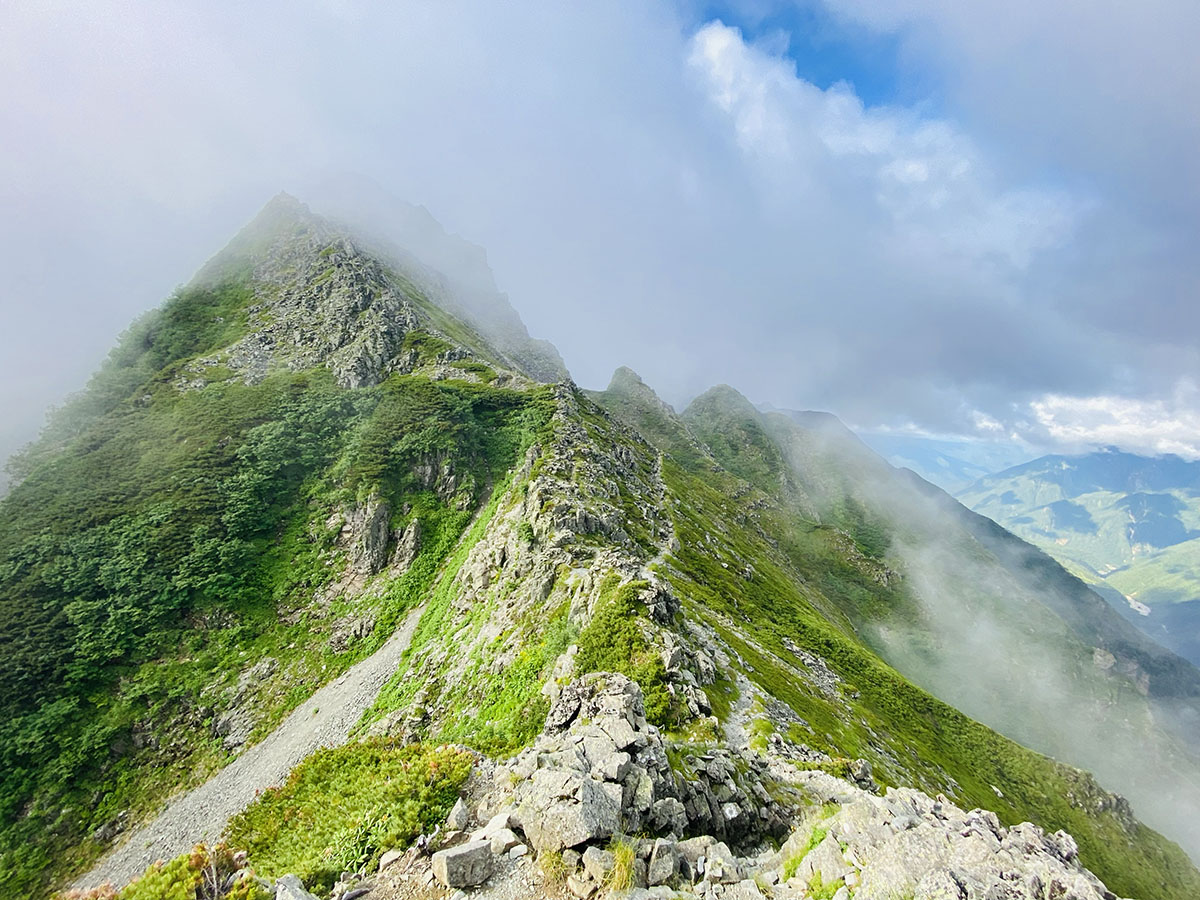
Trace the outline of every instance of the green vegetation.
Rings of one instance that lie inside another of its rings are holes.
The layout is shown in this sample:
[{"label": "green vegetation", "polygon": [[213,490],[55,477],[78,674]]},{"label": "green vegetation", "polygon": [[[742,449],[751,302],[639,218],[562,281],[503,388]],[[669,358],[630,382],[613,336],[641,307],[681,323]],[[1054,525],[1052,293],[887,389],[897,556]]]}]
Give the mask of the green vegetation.
[{"label": "green vegetation", "polygon": [[[402,666],[360,726],[424,697],[434,714],[428,733],[500,756],[519,750],[539,732],[548,708],[540,689],[572,640],[576,672],[617,671],[640,683],[650,721],[673,731],[667,750],[672,767],[687,774],[731,717],[745,681],[797,714],[785,734],[832,757],[818,767],[844,775],[852,758],[870,759],[878,781],[944,792],[962,805],[991,807],[1007,824],[1025,819],[1075,835],[1084,861],[1121,894],[1178,899],[1200,895],[1200,878],[1176,846],[1140,825],[1131,830],[1095,802],[1102,794],[1090,777],[1014,744],[915,686],[881,660],[871,645],[883,625],[918,629],[921,614],[910,589],[887,568],[887,555],[907,534],[856,485],[862,472],[721,387],[677,418],[631,373],[618,373],[611,392],[579,400],[570,429],[591,441],[563,463],[561,477],[582,489],[598,453],[619,462],[595,505],[611,523],[576,536],[539,583],[549,601],[488,629],[521,585],[501,576],[462,604],[457,578],[492,523],[507,523],[530,487],[519,465],[525,450],[552,437],[553,388],[498,389],[484,340],[392,272],[426,325],[406,335],[403,348],[422,364],[448,364],[463,376],[442,381],[395,374],[374,386],[345,390],[325,371],[275,371],[251,385],[208,357],[244,334],[251,299],[248,256],[266,236],[251,235],[229,253],[227,277],[185,289],[133,327],[85,393],[73,400],[15,465],[20,481],[0,508],[0,895],[42,897],[56,877],[82,869],[102,848],[90,835],[124,810],[140,821],[174,788],[201,780],[230,759],[213,725],[242,691],[251,691],[259,738],[320,685],[380,645],[409,610],[424,608]],[[443,819],[468,773],[469,753],[371,738],[315,754],[232,822],[227,835],[269,876],[293,870],[318,890]],[[641,592],[649,585],[610,574],[589,597],[593,582],[572,575],[615,545],[669,581],[690,620],[713,631],[731,653],[707,691],[715,717],[690,720],[681,700],[673,698]],[[389,542],[408,525],[419,525],[419,550],[404,572],[375,575],[362,593],[345,597],[345,564],[354,550],[340,523],[367,504],[387,504]],[[192,900],[202,871],[233,865],[217,847],[157,867],[121,894],[121,900]],[[529,522],[519,522],[497,565],[544,552]],[[632,883],[635,843],[618,840],[610,888]],[[369,636],[334,644],[334,629],[354,616],[375,621]],[[751,745],[762,750],[776,727],[763,715],[750,724]],[[799,648],[824,659],[836,678],[815,679]],[[792,867],[828,834],[818,818]],[[196,371],[211,383],[199,390],[180,390],[180,376]],[[604,413],[605,406],[656,443],[653,447]],[[594,603],[590,620],[571,623],[582,599]],[[808,886],[814,898],[832,891],[817,879]],[[663,559],[669,515],[676,542]],[[269,660],[253,685],[242,678]],[[457,677],[441,684],[448,657]]]},{"label": "green vegetation", "polygon": [[310,890],[329,891],[341,871],[371,866],[386,848],[406,846],[420,834],[428,832],[448,814],[471,767],[472,755],[450,747],[403,746],[386,739],[371,739],[334,749],[317,751],[294,770],[283,787],[268,789],[228,825],[227,834],[230,843],[245,847],[258,871],[272,878],[290,872],[298,875]]},{"label": "green vegetation", "polygon": [[[676,507],[675,525],[682,549],[672,558],[673,584],[685,603],[685,613],[709,623],[749,665],[744,674],[770,695],[788,704],[812,729],[805,742],[835,757],[869,759],[883,783],[916,785],[930,792],[942,791],[962,805],[991,808],[1008,824],[1031,819],[1049,830],[1065,829],[1077,839],[1084,861],[1118,894],[1187,897],[1200,886],[1200,879],[1178,847],[1141,825],[1132,839],[1111,815],[1095,816],[1068,798],[1098,791],[1088,775],[1034,753],[975,722],[915,686],[882,662],[856,635],[844,616],[826,617],[824,610],[840,608],[817,588],[847,584],[842,579],[822,582],[819,569],[806,569],[802,578],[780,554],[790,549],[781,540],[779,551],[747,529],[736,531],[724,524],[737,515],[734,499],[716,490],[720,478],[698,478],[669,463],[665,469],[672,495],[688,500]],[[782,647],[784,638],[821,657],[860,694],[857,699],[841,698],[854,712],[848,716],[841,705],[798,680],[781,660],[791,655]],[[720,564],[721,556],[706,550],[705,534],[719,534],[731,545],[730,557],[751,562],[756,574],[750,582]],[[993,784],[1004,792],[1001,800],[992,789]]]},{"label": "green vegetation", "polygon": [[839,878],[827,883],[823,879],[819,872],[813,872],[807,884],[808,897],[812,900],[831,900],[843,885],[843,881]]},{"label": "green vegetation", "polygon": [[499,676],[491,675],[477,668],[448,699],[459,712],[451,717],[439,736],[442,740],[460,742],[500,758],[521,749],[535,738],[544,724],[550,705],[540,691],[557,658],[571,642],[577,630],[570,624],[566,605],[553,614],[540,640],[532,637],[524,642],[524,648]]},{"label": "green vegetation", "polygon": [[635,865],[637,857],[637,842],[624,836],[613,839],[609,849],[613,856],[614,864],[605,884],[606,889],[613,892],[629,891],[634,885],[635,877]]},{"label": "green vegetation", "polygon": [[836,812],[838,808],[835,804],[825,804],[809,815],[809,833],[804,843],[798,851],[787,858],[784,862],[782,873],[782,880],[787,881],[794,877],[802,860],[825,839],[829,832],[829,828],[820,823],[832,817]]},{"label": "green vegetation", "polygon": [[[270,900],[272,893],[261,887],[252,876],[252,871],[241,868],[233,852],[223,843],[212,847],[202,844],[166,863],[156,862],[130,884],[118,891],[108,886],[87,890],[70,890],[61,895],[62,900]],[[239,872],[245,873],[230,883],[230,878]]]},{"label": "green vegetation", "polygon": [[775,733],[775,727],[770,719],[760,717],[753,720],[747,728],[750,735],[749,744],[750,748],[759,752],[765,752],[768,746],[768,741],[771,735]]},{"label": "green vegetation", "polygon": [[[273,374],[254,386],[231,380],[180,393],[172,383],[184,360],[235,340],[245,323],[239,311],[252,294],[244,284],[185,289],[130,330],[88,391],[62,412],[17,467],[23,479],[0,504],[0,712],[7,724],[0,736],[0,894],[38,896],[57,872],[81,868],[101,847],[86,836],[126,809],[134,819],[149,814],[168,790],[203,779],[228,758],[210,725],[231,697],[239,673],[267,655],[283,663],[255,696],[258,739],[318,686],[382,643],[405,611],[421,601],[480,503],[547,424],[554,404],[547,390],[509,391],[460,381],[433,383],[421,378],[393,376],[378,386],[350,391],[338,387],[326,371]],[[334,595],[321,619],[309,617],[312,600],[338,577],[345,558],[326,522],[333,510],[374,496],[390,503],[395,525],[421,520],[421,550],[409,570],[368,600],[354,606]],[[366,609],[376,618],[373,633],[339,654],[328,644],[331,623]],[[454,472],[455,493],[438,494],[417,469]]]},{"label": "green vegetation", "polygon": [[228,892],[223,892],[224,882],[236,869],[232,854],[223,843],[211,848],[201,845],[165,864],[154,864],[142,876],[120,891],[118,900],[196,900],[200,898],[216,900],[267,900],[271,895],[252,878],[244,878],[236,882]]},{"label": "green vegetation", "polygon": [[601,585],[599,605],[593,617],[579,634],[576,666],[579,673],[602,671],[618,672],[636,681],[643,690],[647,720],[664,727],[682,719],[682,713],[673,706],[673,699],[667,688],[666,672],[660,655],[650,646],[641,624],[647,617],[645,605],[638,600],[638,593],[647,587],[647,583],[638,581],[620,584],[618,576],[612,575]]},{"label": "green vegetation", "polygon": [[404,337],[401,347],[402,351],[415,351],[420,362],[425,363],[431,363],[436,362],[439,356],[451,350],[454,346],[444,339],[427,331],[415,330],[407,333]]},{"label": "green vegetation", "polygon": [[[916,607],[903,582],[891,586],[876,579],[870,566],[848,554],[839,530],[804,519],[805,496],[838,496],[838,477],[814,467],[808,487],[776,488],[768,495],[754,488],[754,481],[767,487],[777,483],[772,449],[741,421],[758,414],[715,395],[697,416],[690,408],[684,419],[692,426],[724,435],[725,445],[716,459],[672,452],[679,439],[661,448],[667,455],[663,468],[679,548],[663,568],[684,603],[685,616],[708,623],[746,663],[741,673],[770,696],[789,705],[808,725],[799,739],[835,758],[835,768],[858,756],[870,759],[878,781],[945,793],[961,805],[991,808],[1008,824],[1030,819],[1048,830],[1065,829],[1077,838],[1083,859],[1117,894],[1186,898],[1200,892],[1200,877],[1177,846],[1141,825],[1130,834],[1114,814],[1095,814],[1079,798],[1100,795],[1090,776],[1019,746],[923,691],[885,664],[867,642],[872,621],[917,622]],[[845,503],[833,512],[865,558],[884,547],[879,523],[863,505]],[[802,665],[784,645],[784,640],[823,658],[844,683],[831,697],[795,675]],[[622,415],[633,418],[627,391],[618,398]],[[751,484],[724,469],[738,466]],[[711,688],[709,696],[715,701],[723,692]]]}]

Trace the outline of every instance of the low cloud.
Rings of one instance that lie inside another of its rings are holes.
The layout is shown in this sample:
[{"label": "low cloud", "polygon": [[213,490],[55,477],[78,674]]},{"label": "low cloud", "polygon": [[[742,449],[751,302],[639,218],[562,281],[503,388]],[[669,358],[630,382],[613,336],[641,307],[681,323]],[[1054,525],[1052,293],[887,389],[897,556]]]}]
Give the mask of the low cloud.
[{"label": "low cloud", "polygon": [[1200,370],[1200,268],[1194,250],[1200,230],[1195,118],[1178,114],[1199,91],[1187,3],[1153,0],[1151,7],[1038,9],[1025,0],[1018,14],[999,1],[910,0],[884,5],[837,0],[810,4],[822,16],[894,36],[901,47],[897,82],[931,85],[929,100],[908,90],[886,105],[866,104],[851,83],[815,84],[798,75],[783,32],[763,41],[686,4],[621,1],[588,6],[502,5],[463,0],[389,8],[352,0],[304,0],[239,6],[185,1],[165,6],[99,0],[82,11],[69,4],[18,0],[0,9],[0,161],[0,267],[5,273],[0,334],[0,455],[34,436],[44,407],[81,385],[127,322],[168,294],[281,188],[321,206],[318,187],[345,173],[370,180],[379,190],[427,207],[448,229],[484,247],[498,282],[536,335],[554,341],[580,384],[603,387],[615,366],[628,364],[676,405],[720,381],[782,408],[827,408],[860,427],[913,425],[934,433],[1059,435],[1029,404],[1049,398],[1122,397],[1186,415],[1173,393],[1180,376]]},{"label": "low cloud", "polygon": [[1175,454],[1187,459],[1200,459],[1200,390],[1193,380],[1180,381],[1170,399],[1142,399],[1109,395],[1076,397],[1051,394],[1030,404],[1036,423],[1031,433],[1043,440],[1068,448],[1081,450],[1097,446],[1116,446],[1130,451],[1151,454]]}]

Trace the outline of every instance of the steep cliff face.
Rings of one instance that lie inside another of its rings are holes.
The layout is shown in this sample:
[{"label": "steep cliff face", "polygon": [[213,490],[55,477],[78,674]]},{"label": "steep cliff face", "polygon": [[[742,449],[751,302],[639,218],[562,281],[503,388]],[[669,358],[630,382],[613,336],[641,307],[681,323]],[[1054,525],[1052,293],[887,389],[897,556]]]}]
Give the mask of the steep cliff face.
[{"label": "steep cliff face", "polygon": [[[691,835],[731,872],[804,823],[831,790],[881,828],[910,806],[945,832],[986,821],[985,850],[1057,855],[1054,878],[1102,893],[1082,864],[1122,895],[1172,898],[1200,894],[1200,878],[1178,847],[1148,829],[1087,774],[1016,744],[909,681],[889,634],[913,635],[930,661],[953,636],[930,618],[913,565],[890,551],[919,533],[878,500],[862,466],[815,447],[724,388],[679,417],[628,369],[602,394],[539,380],[559,371],[511,330],[505,339],[437,293],[454,285],[394,261],[283,196],[159,312],[133,331],[93,386],[77,421],[34,449],[24,480],[0,506],[0,627],[14,650],[0,662],[3,710],[12,726],[2,739],[4,890],[35,895],[61,874],[78,872],[178,786],[197,782],[265,735],[308,695],[378,649],[403,620],[413,628],[397,667],[355,730],[368,752],[412,768],[400,744],[462,744],[481,754],[476,773],[501,772],[479,800],[518,812],[536,854],[584,866],[583,849],[641,830],[673,841]],[[337,839],[313,848],[303,827],[281,834],[277,821],[310,821],[296,811],[240,819],[235,832],[256,846],[259,873],[278,878],[283,861],[304,857],[325,888],[339,878],[332,859],[377,860],[399,810],[339,806],[346,792],[321,757],[311,814],[349,817],[308,831]],[[1106,728],[1162,736],[1136,686],[1115,688]],[[1017,689],[987,682],[1036,719],[1058,710],[1017,681]],[[1040,648],[1074,653],[1079,638],[1059,619]],[[1008,579],[977,602],[996,603],[1022,576],[994,554],[988,563]],[[1023,821],[1075,836],[1080,863],[1064,841],[1012,827]],[[892,859],[907,841],[898,825],[871,846]],[[875,795],[890,786],[943,796],[937,810],[913,794]],[[1184,787],[1193,772],[1183,751],[1170,759]],[[995,860],[980,858],[970,877],[986,882]],[[909,887],[950,864],[937,855]],[[1038,629],[1052,612],[1036,608],[1026,622]],[[992,810],[996,820],[969,819],[969,808]]]}]

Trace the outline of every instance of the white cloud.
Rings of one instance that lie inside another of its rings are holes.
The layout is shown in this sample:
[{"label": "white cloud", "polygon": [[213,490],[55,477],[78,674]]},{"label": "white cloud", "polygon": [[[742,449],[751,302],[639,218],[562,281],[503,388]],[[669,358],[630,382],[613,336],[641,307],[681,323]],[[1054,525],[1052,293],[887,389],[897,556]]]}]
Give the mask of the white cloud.
[{"label": "white cloud", "polygon": [[906,108],[866,108],[850,87],[842,82],[824,90],[797,76],[794,65],[776,49],[747,43],[739,30],[714,20],[698,30],[691,40],[690,67],[700,75],[714,104],[729,116],[740,146],[750,158],[765,157],[772,171],[771,190],[782,186],[802,191],[816,174],[833,170],[851,176],[846,187],[872,200],[891,228],[891,241],[905,253],[952,254],[971,260],[1001,260],[1017,270],[1026,268],[1038,253],[1067,243],[1078,218],[1088,205],[1062,190],[1001,185],[973,141],[947,121],[927,119]]},{"label": "white cloud", "polygon": [[[859,424],[913,422],[935,432],[979,433],[973,409],[1011,430],[1042,395],[1153,397],[1183,372],[1200,370],[1194,335],[1200,332],[1199,280],[1191,231],[1177,228],[1172,245],[1129,227],[1113,199],[1048,156],[1018,152],[1028,136],[1013,110],[1069,121],[1082,100],[1042,65],[1039,94],[1026,91],[1024,65],[995,78],[997,52],[950,27],[962,14],[913,0],[871,27],[904,31],[922,15],[944,19],[921,59],[974,72],[986,60],[992,88],[1011,93],[964,106],[866,106],[847,83],[820,88],[798,76],[779,37],[760,44],[721,24],[687,20],[680,4],[623,0],[587,5],[498,4],[466,0],[387,7],[356,0],[244,3],[184,1],[167,6],[96,0],[83,12],[61,0],[17,0],[0,9],[0,206],[0,266],[7,274],[0,309],[0,406],[8,412],[0,452],[32,434],[44,405],[81,383],[122,326],[184,279],[272,194],[284,187],[309,198],[328,170],[366,175],[385,191],[428,207],[448,228],[484,246],[497,277],[535,333],[557,343],[581,384],[603,386],[615,365],[630,364],[676,404],[721,380],[778,406],[828,408]],[[1069,29],[1054,26],[1044,44],[1078,59]],[[1136,156],[1139,170],[1171,169],[1177,153]],[[1093,72],[1113,55],[1094,49],[1079,71]],[[1083,133],[1089,160],[1103,156],[1107,143]],[[1127,171],[1125,155],[1106,157],[1114,171]],[[992,126],[994,109],[1012,134]]]},{"label": "white cloud", "polygon": [[1072,449],[1112,445],[1128,451],[1152,454],[1172,453],[1188,459],[1200,459],[1200,390],[1193,380],[1180,380],[1169,399],[1146,399],[1109,395],[1078,397],[1050,394],[1030,404],[1037,424],[1051,441]]}]

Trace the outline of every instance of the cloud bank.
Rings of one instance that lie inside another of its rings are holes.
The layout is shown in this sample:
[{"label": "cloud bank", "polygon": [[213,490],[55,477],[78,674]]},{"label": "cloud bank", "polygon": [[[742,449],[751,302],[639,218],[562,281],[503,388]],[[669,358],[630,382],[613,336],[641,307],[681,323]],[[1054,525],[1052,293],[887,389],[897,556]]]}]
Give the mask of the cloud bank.
[{"label": "cloud bank", "polygon": [[[1015,434],[1043,444],[1140,441],[1139,448],[1195,446],[1196,395],[1177,387],[1198,369],[1200,192],[1199,121],[1186,113],[1200,89],[1199,67],[1184,36],[1198,32],[1192,5],[1168,0],[1132,7],[1084,4],[904,2],[883,5],[847,0],[800,4],[839,41],[866,31],[898,42],[895,101],[866,105],[849,81],[818,85],[797,74],[798,33],[755,34],[745,10],[617,0],[591,8],[423,1],[385,9],[355,0],[302,0],[298,3],[72,4],[16,0],[0,15],[0,206],[0,313],[0,404],[7,413],[0,454],[33,437],[44,405],[81,385],[126,322],[163,298],[281,187],[317,206],[345,174],[428,208],[448,228],[485,247],[497,279],[536,335],[553,340],[582,385],[602,386],[615,366],[628,363],[676,404],[720,381],[777,407],[830,409],[854,424],[972,435]],[[1096,406],[1140,410],[1123,430],[1095,417]],[[929,101],[913,100],[910,85],[929,85]]]}]

